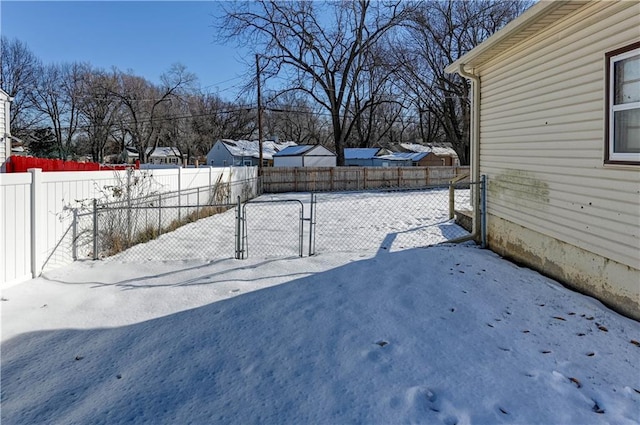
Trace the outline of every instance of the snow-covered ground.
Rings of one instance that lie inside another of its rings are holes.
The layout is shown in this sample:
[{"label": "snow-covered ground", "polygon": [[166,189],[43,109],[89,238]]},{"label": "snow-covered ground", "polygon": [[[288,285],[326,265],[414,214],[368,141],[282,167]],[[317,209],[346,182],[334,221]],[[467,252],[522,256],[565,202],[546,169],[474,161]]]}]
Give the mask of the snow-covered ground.
[{"label": "snow-covered ground", "polygon": [[[394,249],[361,249],[348,252],[319,252],[317,256],[280,258],[253,254],[247,260],[201,259],[201,248],[211,244],[210,227],[201,231],[201,240],[189,238],[179,252],[189,251],[192,259],[172,260],[157,244],[145,261],[127,261],[125,256],[94,262],[81,262],[49,272],[45,276],[2,290],[1,424],[143,423],[390,424],[420,423],[465,424],[631,424],[640,423],[640,323],[618,315],[591,298],[569,291],[555,282],[472,245],[417,247],[401,245]],[[397,228],[389,233],[402,234],[407,231]]]}]

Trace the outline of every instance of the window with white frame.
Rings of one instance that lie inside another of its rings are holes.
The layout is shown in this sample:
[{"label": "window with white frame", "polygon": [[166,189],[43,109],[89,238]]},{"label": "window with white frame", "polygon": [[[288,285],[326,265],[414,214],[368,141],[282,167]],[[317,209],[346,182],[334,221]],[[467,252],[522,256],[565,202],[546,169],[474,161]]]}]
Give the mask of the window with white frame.
[{"label": "window with white frame", "polygon": [[640,165],[640,42],[631,45],[606,54],[607,66],[607,121],[605,154],[605,163],[619,163]]}]

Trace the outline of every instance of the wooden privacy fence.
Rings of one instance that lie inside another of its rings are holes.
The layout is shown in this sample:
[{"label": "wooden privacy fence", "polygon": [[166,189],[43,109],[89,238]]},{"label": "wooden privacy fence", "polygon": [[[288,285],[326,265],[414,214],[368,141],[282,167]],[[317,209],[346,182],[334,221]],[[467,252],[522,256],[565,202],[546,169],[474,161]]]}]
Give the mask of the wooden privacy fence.
[{"label": "wooden privacy fence", "polygon": [[434,166],[432,167],[268,167],[263,169],[263,192],[268,193],[274,193],[308,191],[343,191],[388,188],[415,188],[441,184],[447,184],[454,179],[469,172],[469,166]]}]

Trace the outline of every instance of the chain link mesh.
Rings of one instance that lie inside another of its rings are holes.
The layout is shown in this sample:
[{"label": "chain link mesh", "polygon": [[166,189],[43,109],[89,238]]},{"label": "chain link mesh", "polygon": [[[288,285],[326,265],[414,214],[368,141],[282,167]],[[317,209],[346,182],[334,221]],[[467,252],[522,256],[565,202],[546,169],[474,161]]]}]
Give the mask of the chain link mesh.
[{"label": "chain link mesh", "polygon": [[265,257],[303,256],[304,235],[308,235],[308,227],[304,222],[305,208],[303,201],[295,199],[267,199],[263,196],[254,201],[250,201],[243,206],[243,215],[245,226],[243,234],[244,240],[244,251],[239,258],[246,258],[250,255]]},{"label": "chain link mesh", "polygon": [[96,205],[77,214],[75,244],[76,258],[102,258],[114,256],[120,261],[169,260],[190,259],[195,258],[233,258],[235,226],[235,201],[239,198],[243,202],[256,196],[258,184],[254,179],[237,183],[220,183],[212,186],[167,193],[161,193]]},{"label": "chain link mesh", "polygon": [[[452,207],[457,211],[471,209],[470,192],[475,182],[407,190],[386,190],[343,192],[266,194],[253,199],[257,194],[255,182],[244,182],[234,186],[201,188],[174,194],[158,194],[137,199],[96,205],[95,211],[78,212],[74,236],[75,258],[110,258],[122,261],[211,259],[229,258],[305,256],[326,252],[351,252],[377,250],[393,251],[437,244],[470,234],[452,218]],[[242,202],[240,208],[235,201],[239,195]]]},{"label": "chain link mesh", "polygon": [[[447,187],[422,190],[400,191],[401,190],[352,193],[348,195],[325,193],[318,195],[317,212],[316,246],[318,252],[333,251],[388,250],[398,250],[432,245],[469,234],[449,217],[449,191]],[[468,207],[468,189],[456,191],[458,208]]]}]

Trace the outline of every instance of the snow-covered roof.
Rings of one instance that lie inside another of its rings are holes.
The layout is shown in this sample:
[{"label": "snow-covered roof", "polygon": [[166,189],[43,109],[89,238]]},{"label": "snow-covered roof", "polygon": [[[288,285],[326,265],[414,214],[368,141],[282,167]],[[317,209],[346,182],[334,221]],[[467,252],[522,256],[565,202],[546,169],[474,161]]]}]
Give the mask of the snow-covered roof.
[{"label": "snow-covered roof", "polygon": [[137,150],[133,147],[129,147],[127,146],[123,152],[122,154],[128,158],[139,158],[139,154]]},{"label": "snow-covered roof", "polygon": [[294,146],[288,147],[282,151],[278,152],[277,156],[293,156],[302,155],[307,152],[311,150],[314,146],[312,145],[303,145],[299,146]]},{"label": "snow-covered roof", "polygon": [[181,154],[177,147],[158,147],[154,149],[150,147],[145,149],[145,154],[150,157],[167,157],[174,156],[179,157]]},{"label": "snow-covered roof", "polygon": [[[256,140],[240,140],[222,139],[221,141],[232,155],[236,157],[248,157],[259,158],[259,142]],[[272,159],[273,155],[291,146],[298,146],[295,142],[291,141],[285,142],[277,142],[269,140],[262,142],[263,159]]]},{"label": "snow-covered roof", "polygon": [[400,146],[405,149],[412,152],[419,152],[432,153],[438,156],[452,156],[457,157],[457,153],[452,148],[437,146],[430,146],[413,143],[401,143]]},{"label": "snow-covered roof", "polygon": [[274,155],[279,157],[288,156],[305,156],[307,155],[316,157],[320,156],[327,157],[335,157],[335,153],[331,151],[323,146],[318,144],[319,145],[306,145],[294,146],[288,147]]},{"label": "snow-covered roof", "polygon": [[428,152],[415,152],[399,153],[395,152],[397,153],[392,153],[388,155],[385,155],[378,157],[386,160],[397,161],[403,161],[410,160],[416,162],[421,160],[430,153]]},{"label": "snow-covered roof", "polygon": [[381,148],[344,148],[344,155],[345,159],[371,159],[375,157],[380,152]]}]

